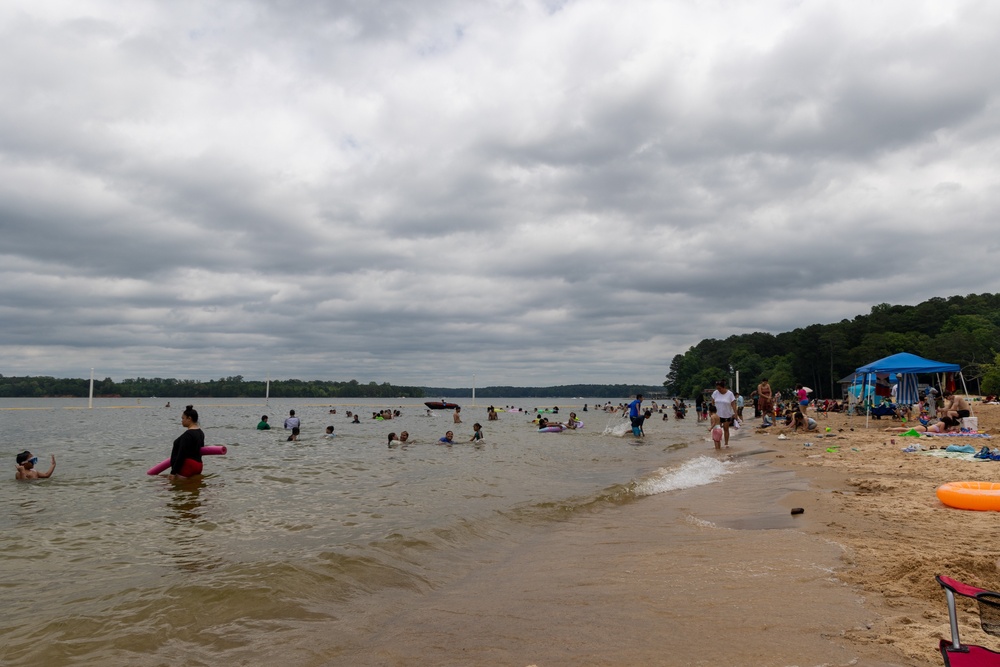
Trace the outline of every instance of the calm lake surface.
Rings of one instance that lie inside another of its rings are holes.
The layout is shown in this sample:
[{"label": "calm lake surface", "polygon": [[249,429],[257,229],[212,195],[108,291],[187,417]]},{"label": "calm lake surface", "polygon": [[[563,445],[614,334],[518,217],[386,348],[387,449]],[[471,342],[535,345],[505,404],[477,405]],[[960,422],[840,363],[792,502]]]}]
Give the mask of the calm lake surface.
[{"label": "calm lake surface", "polygon": [[[6,665],[89,665],[350,664],[345,647],[377,643],[392,609],[468,574],[507,549],[578,515],[634,502],[637,498],[725,484],[746,465],[714,457],[704,428],[693,419],[663,421],[658,413],[647,422],[645,439],[633,438],[622,415],[582,409],[601,400],[568,399],[558,402],[562,419],[573,409],[586,423],[581,431],[538,434],[529,415],[501,412],[499,421],[486,421],[486,402],[462,407],[463,424],[454,424],[450,411],[426,412],[420,400],[320,403],[316,400],[271,400],[269,405],[244,399],[171,400],[100,399],[88,410],[86,400],[8,399],[0,401],[1,456],[10,465],[2,493],[0,565],[5,596],[0,625],[0,662]],[[195,403],[208,444],[227,446],[226,456],[205,456],[205,476],[177,483],[144,474],[149,467],[168,457],[184,404]],[[30,449],[44,471],[53,453],[58,466],[51,480],[14,481],[14,454]],[[288,443],[281,424],[291,408],[302,418],[302,440]],[[388,449],[385,435],[406,430],[412,435],[409,447]],[[402,410],[402,416],[386,422],[371,420],[372,411],[385,407]],[[545,407],[538,399],[497,399],[495,406]],[[469,444],[476,420],[484,426],[485,444]],[[272,431],[254,429],[262,413],[270,416]],[[455,432],[454,446],[435,443],[447,429]],[[347,409],[361,414],[361,424],[349,424]],[[322,437],[327,424],[335,426],[335,438]]]}]

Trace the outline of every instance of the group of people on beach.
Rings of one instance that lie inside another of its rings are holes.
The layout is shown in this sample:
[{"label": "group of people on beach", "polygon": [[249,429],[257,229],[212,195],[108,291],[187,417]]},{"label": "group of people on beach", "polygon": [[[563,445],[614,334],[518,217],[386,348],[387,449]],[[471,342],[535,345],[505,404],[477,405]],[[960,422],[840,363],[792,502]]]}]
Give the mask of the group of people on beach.
[{"label": "group of people on beach", "polygon": [[[780,401],[780,392],[773,392],[765,377],[754,392],[755,410],[762,418],[762,426],[771,426],[778,415],[783,416],[786,426],[791,426],[793,431],[812,431],[818,428],[817,421],[808,415],[810,407],[819,412],[841,412],[843,408],[838,401],[827,400],[820,403],[809,399],[808,390],[801,384],[796,385],[794,406],[786,407]],[[919,423],[884,429],[890,432],[905,432],[912,429],[917,432],[938,433],[956,432],[961,430],[962,420],[972,415],[967,401],[950,390],[943,393],[943,405],[937,406],[938,390],[929,386],[920,399],[920,410]],[[911,418],[910,405],[897,411],[896,415],[904,421]]]},{"label": "group of people on beach", "polygon": [[943,396],[945,404],[937,410],[938,420],[932,422],[930,417],[926,419],[921,416],[919,423],[897,427],[890,427],[883,430],[889,432],[907,432],[911,430],[922,433],[956,433],[962,430],[963,419],[971,417],[971,409],[967,401],[962,397],[955,394],[951,391],[944,391]]}]

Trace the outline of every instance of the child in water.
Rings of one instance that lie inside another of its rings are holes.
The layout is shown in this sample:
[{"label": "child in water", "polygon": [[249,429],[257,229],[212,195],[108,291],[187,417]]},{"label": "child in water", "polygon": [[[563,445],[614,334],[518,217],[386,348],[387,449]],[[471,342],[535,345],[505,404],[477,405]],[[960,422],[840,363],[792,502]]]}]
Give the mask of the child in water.
[{"label": "child in water", "polygon": [[720,417],[718,416],[716,407],[714,404],[710,404],[708,408],[710,419],[710,431],[716,450],[720,450],[723,437],[723,430]]},{"label": "child in water", "polygon": [[288,436],[287,441],[298,441],[298,437],[300,433],[300,427],[296,426],[291,429],[291,435]]},{"label": "child in water", "polygon": [[470,441],[471,442],[475,441],[478,442],[482,441],[484,437],[481,424],[477,423],[473,424],[474,430],[474,434]]},{"label": "child in water", "polygon": [[326,431],[324,435],[324,438],[331,438],[335,437],[334,428],[335,427],[331,425],[327,427],[326,426]]},{"label": "child in water", "polygon": [[16,472],[15,479],[32,479],[49,478],[52,474],[56,465],[56,460],[54,455],[51,456],[51,464],[48,472],[42,473],[34,469],[34,465],[37,464],[38,458],[32,455],[30,451],[26,450],[16,455]]}]

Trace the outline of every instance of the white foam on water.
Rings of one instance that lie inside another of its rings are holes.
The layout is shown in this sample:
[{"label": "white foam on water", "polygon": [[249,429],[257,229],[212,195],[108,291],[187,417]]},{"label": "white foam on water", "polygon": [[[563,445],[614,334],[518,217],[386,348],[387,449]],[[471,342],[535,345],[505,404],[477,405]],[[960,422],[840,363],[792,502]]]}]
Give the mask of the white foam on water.
[{"label": "white foam on water", "polygon": [[697,457],[686,462],[676,468],[662,468],[658,470],[651,476],[638,482],[635,487],[634,492],[637,497],[648,496],[675,490],[686,489],[713,483],[722,477],[734,472],[734,463],[707,457]]},{"label": "white foam on water", "polygon": [[609,435],[619,437],[623,437],[626,435],[632,435],[631,421],[619,421],[616,423],[607,425],[602,433],[605,435]]}]

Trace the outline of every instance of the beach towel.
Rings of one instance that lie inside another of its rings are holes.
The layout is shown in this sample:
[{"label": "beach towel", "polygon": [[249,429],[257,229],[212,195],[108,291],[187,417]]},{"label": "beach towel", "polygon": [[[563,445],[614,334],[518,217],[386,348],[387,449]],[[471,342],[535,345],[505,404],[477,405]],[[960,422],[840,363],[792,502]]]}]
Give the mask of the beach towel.
[{"label": "beach towel", "polygon": [[949,452],[944,449],[938,449],[936,450],[932,450],[919,452],[919,454],[941,458],[958,459],[964,460],[972,462],[977,462],[983,460],[974,458],[974,454],[962,452]]}]

